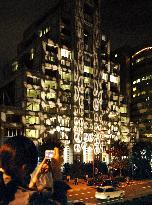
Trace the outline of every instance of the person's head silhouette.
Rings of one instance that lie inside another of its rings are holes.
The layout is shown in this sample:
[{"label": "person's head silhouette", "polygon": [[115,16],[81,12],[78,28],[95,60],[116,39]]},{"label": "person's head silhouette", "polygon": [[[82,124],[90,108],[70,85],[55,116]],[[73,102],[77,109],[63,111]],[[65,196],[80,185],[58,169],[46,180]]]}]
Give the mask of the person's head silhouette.
[{"label": "person's head silhouette", "polygon": [[3,183],[2,176],[2,172],[1,174],[0,187],[1,191],[0,196],[0,202],[3,201],[7,200],[8,202],[12,200],[13,196],[16,192],[18,186],[27,187],[30,180],[30,175],[36,167],[38,158],[38,152],[36,147],[32,140],[26,137],[22,136],[15,136],[6,140],[2,146],[0,148],[0,167],[6,175],[8,175],[11,179],[7,184]]}]

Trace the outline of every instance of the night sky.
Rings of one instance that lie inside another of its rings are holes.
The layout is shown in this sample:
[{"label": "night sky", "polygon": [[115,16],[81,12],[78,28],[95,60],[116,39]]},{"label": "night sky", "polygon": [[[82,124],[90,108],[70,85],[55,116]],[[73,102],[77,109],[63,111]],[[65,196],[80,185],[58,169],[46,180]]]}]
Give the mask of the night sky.
[{"label": "night sky", "polygon": [[[101,0],[102,6],[102,11],[101,9],[102,17],[102,22],[103,28],[105,32],[111,39],[112,49],[118,48],[124,45],[134,46],[147,42],[152,41],[152,0]],[[0,63],[1,65],[5,63],[10,59],[16,56],[17,44],[21,41],[24,30],[34,21],[45,13],[50,7],[54,0],[0,0]]]}]

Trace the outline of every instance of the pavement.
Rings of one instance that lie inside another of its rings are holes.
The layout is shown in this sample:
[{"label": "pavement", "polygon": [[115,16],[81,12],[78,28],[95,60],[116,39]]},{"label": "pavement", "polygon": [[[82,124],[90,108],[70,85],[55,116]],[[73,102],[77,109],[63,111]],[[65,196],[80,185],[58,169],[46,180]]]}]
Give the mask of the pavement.
[{"label": "pavement", "polygon": [[[74,184],[74,180],[70,180],[70,182],[65,182],[72,188],[70,189],[74,191],[75,190],[86,189],[88,187],[86,182],[82,179],[79,179],[78,181],[78,185],[76,185]],[[70,191],[70,190],[69,189],[69,191]]]}]

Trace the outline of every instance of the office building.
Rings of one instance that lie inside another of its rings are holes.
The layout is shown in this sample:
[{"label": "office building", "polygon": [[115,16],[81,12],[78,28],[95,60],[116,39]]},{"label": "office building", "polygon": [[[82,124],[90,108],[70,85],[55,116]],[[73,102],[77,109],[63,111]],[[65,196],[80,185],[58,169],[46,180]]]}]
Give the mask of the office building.
[{"label": "office building", "polygon": [[[16,114],[22,125],[20,132],[33,139],[36,144],[41,144],[44,138],[49,137],[54,141],[59,140],[64,144],[64,162],[73,163],[73,160],[79,160],[84,162],[88,162],[92,161],[96,158],[109,163],[109,156],[106,151],[112,140],[120,139],[126,142],[131,141],[128,134],[130,131],[130,120],[127,114],[127,107],[120,92],[120,66],[110,60],[110,43],[108,39],[102,32],[100,0],[87,0],[83,1],[79,0],[63,0],[57,2],[55,6],[49,10],[49,12],[31,26],[24,32],[23,39],[18,48],[18,54],[12,65],[8,70],[11,77],[0,87],[1,103],[4,106],[12,106],[11,111],[12,115]],[[4,126],[1,127],[1,136],[10,136],[10,133],[15,133]],[[7,115],[11,113],[3,112],[3,126],[7,121]],[[21,110],[21,115],[15,110]]]},{"label": "office building", "polygon": [[152,47],[150,46],[139,47],[132,55],[131,58],[131,70],[132,94],[132,98],[131,103],[132,101],[131,108],[132,108],[131,117],[134,122],[138,123],[140,138],[144,140],[152,140],[152,125],[151,127],[152,119],[152,93],[151,89],[152,83],[152,69],[151,71],[152,63]]},{"label": "office building", "polygon": [[151,91],[151,85],[152,81],[151,79],[152,74],[151,70],[152,58],[152,47],[147,44],[143,44],[145,45],[138,46],[137,48],[122,48],[114,52],[113,57],[114,60],[115,58],[115,62],[120,63],[120,70],[122,70],[120,77],[122,81],[122,83],[127,82],[120,88],[124,88],[123,89],[119,91],[125,96],[128,104],[130,121],[131,121],[135,124],[138,129],[138,134],[139,140],[146,140],[151,141],[152,137],[152,133],[151,124],[152,119],[151,98],[152,98]]}]

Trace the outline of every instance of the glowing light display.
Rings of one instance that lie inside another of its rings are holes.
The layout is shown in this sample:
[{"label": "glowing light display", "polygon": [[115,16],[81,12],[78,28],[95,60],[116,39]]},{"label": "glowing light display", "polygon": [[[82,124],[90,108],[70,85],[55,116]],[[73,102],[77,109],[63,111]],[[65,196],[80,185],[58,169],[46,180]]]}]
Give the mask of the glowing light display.
[{"label": "glowing light display", "polygon": [[[39,64],[43,62],[41,67],[37,70],[24,71],[23,82],[18,78],[15,85],[19,84],[25,90],[16,90],[17,99],[24,99],[20,103],[25,112],[23,117],[25,132],[27,136],[37,140],[38,142],[42,142],[44,137],[53,136],[55,140],[60,140],[64,146],[64,162],[72,163],[74,158],[82,154],[85,162],[93,161],[96,156],[100,157],[104,156],[105,162],[107,155],[105,150],[109,145],[111,138],[121,137],[125,131],[125,126],[121,126],[120,117],[119,112],[127,112],[120,104],[119,95],[119,86],[120,78],[115,70],[119,71],[119,65],[110,62],[109,53],[110,55],[110,44],[101,33],[100,24],[100,11],[95,7],[93,19],[93,24],[90,26],[84,22],[85,10],[83,1],[79,0],[75,2],[76,12],[75,13],[74,32],[70,32],[72,36],[71,41],[67,45],[66,38],[61,38],[60,44],[55,43],[44,34],[51,31],[50,26],[39,31],[39,45],[34,48],[38,50],[29,51],[32,59]],[[76,48],[70,47],[74,36],[74,43]],[[6,116],[1,116],[1,119],[7,124],[5,120]],[[141,79],[137,79],[134,83],[139,83]],[[14,72],[18,69],[15,63]],[[111,83],[115,89],[111,89]],[[39,55],[34,56],[35,52]],[[71,39],[67,36],[68,41]]]}]

